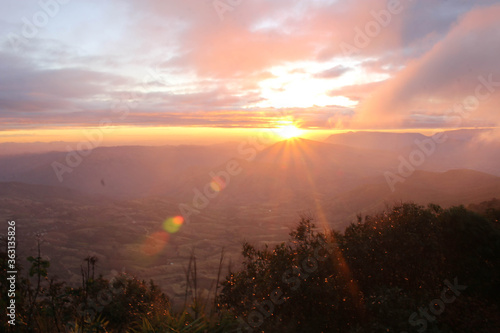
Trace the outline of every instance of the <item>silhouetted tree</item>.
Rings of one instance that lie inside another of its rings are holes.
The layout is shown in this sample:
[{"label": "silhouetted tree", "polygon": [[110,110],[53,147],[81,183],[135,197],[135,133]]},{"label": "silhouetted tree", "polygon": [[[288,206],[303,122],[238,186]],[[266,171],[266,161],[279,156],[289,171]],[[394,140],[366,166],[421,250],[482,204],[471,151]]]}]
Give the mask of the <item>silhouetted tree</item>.
[{"label": "silhouetted tree", "polygon": [[423,306],[428,307],[430,300],[440,299],[446,279],[468,287],[456,299],[456,304],[447,304],[445,314],[425,323],[425,328],[439,332],[492,332],[500,330],[500,320],[498,312],[500,285],[500,232],[497,224],[460,206],[444,209],[436,205],[425,207],[405,202],[377,215],[365,218],[359,217],[357,223],[350,225],[343,234],[327,231],[317,234],[311,221],[304,218],[291,234],[290,240],[277,246],[271,251],[267,246],[259,251],[249,244],[243,244],[243,268],[229,274],[223,283],[219,301],[221,308],[226,309],[239,319],[241,330],[303,332],[402,332],[418,332],[424,330],[424,324],[409,320]]}]

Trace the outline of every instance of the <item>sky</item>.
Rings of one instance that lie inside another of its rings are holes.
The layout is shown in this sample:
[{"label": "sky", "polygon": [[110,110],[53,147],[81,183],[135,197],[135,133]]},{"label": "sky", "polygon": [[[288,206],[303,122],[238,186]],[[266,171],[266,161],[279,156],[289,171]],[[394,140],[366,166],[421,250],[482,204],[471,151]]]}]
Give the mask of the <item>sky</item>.
[{"label": "sky", "polygon": [[349,130],[389,130],[406,131],[474,127],[498,127],[500,98],[500,1],[440,0],[343,1],[321,0],[110,0],[106,1],[50,0],[30,1],[0,0],[0,142],[20,142],[66,140],[74,141],[84,136],[84,132],[104,127],[116,129],[113,139],[141,137],[145,140],[161,134],[177,138],[203,132],[207,138],[283,126],[295,126],[309,132],[326,133]]}]

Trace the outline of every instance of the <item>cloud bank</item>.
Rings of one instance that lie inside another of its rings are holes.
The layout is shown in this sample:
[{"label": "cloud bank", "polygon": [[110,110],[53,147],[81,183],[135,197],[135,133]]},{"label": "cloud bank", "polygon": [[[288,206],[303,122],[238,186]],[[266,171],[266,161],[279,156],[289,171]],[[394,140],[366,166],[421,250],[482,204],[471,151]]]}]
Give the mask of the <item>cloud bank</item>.
[{"label": "cloud bank", "polygon": [[57,126],[91,126],[104,117],[116,115],[116,109],[127,109],[126,117],[118,117],[118,124],[145,126],[267,127],[285,114],[305,127],[324,128],[430,128],[498,125],[497,109],[500,99],[500,69],[497,64],[500,51],[500,5],[499,1],[355,1],[300,0],[252,1],[147,1],[69,2],[48,0],[42,1],[10,2],[0,15],[0,130]]}]

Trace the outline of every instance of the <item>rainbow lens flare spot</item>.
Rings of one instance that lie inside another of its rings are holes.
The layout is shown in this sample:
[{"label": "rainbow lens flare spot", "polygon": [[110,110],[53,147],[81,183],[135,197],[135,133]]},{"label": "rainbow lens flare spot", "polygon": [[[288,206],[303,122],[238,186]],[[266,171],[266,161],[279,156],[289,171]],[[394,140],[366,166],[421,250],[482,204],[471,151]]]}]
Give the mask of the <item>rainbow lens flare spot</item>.
[{"label": "rainbow lens flare spot", "polygon": [[177,216],[169,218],[163,222],[163,229],[167,232],[172,234],[173,233],[177,233],[180,229],[182,226],[184,222],[184,220],[182,216]]},{"label": "rainbow lens flare spot", "polygon": [[163,231],[158,231],[148,236],[142,246],[142,252],[148,256],[152,256],[158,254],[166,245],[169,239],[169,234]]},{"label": "rainbow lens flare spot", "polygon": [[218,192],[222,191],[225,187],[226,185],[224,180],[219,177],[214,177],[211,182],[210,185],[210,186],[214,192]]}]

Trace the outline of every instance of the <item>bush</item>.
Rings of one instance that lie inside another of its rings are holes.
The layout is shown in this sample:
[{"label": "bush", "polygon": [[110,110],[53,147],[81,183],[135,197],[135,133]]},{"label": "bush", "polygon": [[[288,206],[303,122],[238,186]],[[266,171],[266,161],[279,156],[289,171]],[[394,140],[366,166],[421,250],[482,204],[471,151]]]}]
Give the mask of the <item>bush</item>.
[{"label": "bush", "polygon": [[500,233],[497,225],[461,206],[445,210],[435,205],[424,207],[409,203],[396,206],[391,210],[350,225],[343,234],[330,231],[318,233],[310,219],[302,219],[296,230],[290,233],[290,240],[270,250],[267,246],[260,251],[249,244],[243,246],[244,267],[239,271],[230,273],[224,282],[219,299],[220,305],[238,319],[242,330],[301,332],[385,332],[416,331],[423,328],[423,324],[418,325],[408,319],[414,313],[419,316],[419,308],[428,306],[431,300],[439,298],[447,281],[459,281],[459,285],[467,285],[460,302],[470,300],[475,304],[465,316],[459,309],[459,301],[454,311],[453,304],[446,305],[446,313],[439,320],[430,320],[425,326],[441,332],[454,331],[472,332],[469,326],[460,324],[467,320],[477,322],[481,319],[495,325],[499,323],[498,313],[493,311],[499,305],[500,277]]}]

